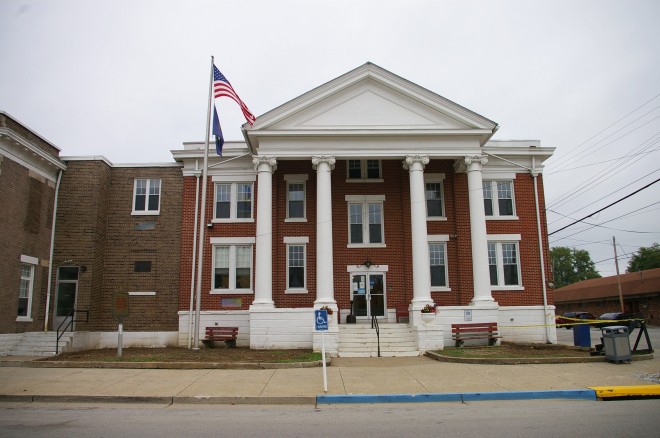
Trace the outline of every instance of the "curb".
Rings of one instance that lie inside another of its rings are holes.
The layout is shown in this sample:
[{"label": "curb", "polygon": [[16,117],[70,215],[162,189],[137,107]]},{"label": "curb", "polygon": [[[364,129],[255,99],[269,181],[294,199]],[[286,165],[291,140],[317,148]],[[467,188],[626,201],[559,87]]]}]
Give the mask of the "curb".
[{"label": "curb", "polygon": [[171,396],[99,396],[77,395],[0,395],[0,403],[6,402],[15,403],[34,403],[38,402],[47,403],[112,403],[135,404],[159,404],[163,405],[182,404],[215,404],[242,405],[246,404],[255,405],[316,405],[316,396],[278,397],[202,396],[185,397]]},{"label": "curb", "polygon": [[612,399],[619,398],[642,397],[653,397],[657,398],[660,397],[660,384],[656,385],[646,385],[624,386],[609,386],[589,387],[594,390],[599,399]]},{"label": "curb", "polygon": [[[424,355],[430,358],[441,362],[456,363],[482,364],[501,365],[536,364],[553,364],[576,363],[607,362],[605,356],[564,357],[557,358],[553,357],[547,358],[462,358],[447,356],[431,351],[427,351]],[[652,360],[654,357],[652,353],[645,354],[633,355],[631,360],[635,361]]]},{"label": "curb", "polygon": [[[300,362],[264,363],[243,363],[221,362],[107,362],[85,361],[0,361],[0,367],[50,368],[89,368],[122,369],[212,369],[245,370],[283,369],[296,368],[313,368],[322,366],[322,361]],[[330,360],[327,360],[325,364],[330,365]]]},{"label": "curb", "polygon": [[597,401],[596,391],[592,389],[582,390],[565,390],[531,391],[489,392],[455,393],[415,394],[393,394],[371,395],[317,395],[317,404],[321,404],[394,403],[437,402],[458,402],[462,403],[470,401],[519,400],[536,400],[559,399],[586,400]]}]

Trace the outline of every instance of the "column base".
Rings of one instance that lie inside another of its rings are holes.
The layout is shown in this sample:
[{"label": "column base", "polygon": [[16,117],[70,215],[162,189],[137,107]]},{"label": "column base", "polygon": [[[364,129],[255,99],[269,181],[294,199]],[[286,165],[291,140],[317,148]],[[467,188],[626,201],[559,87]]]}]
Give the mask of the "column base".
[{"label": "column base", "polygon": [[255,301],[250,305],[249,310],[274,309],[275,307],[274,301],[270,300],[261,300],[259,301]]},{"label": "column base", "polygon": [[409,310],[415,311],[419,311],[425,307],[427,305],[433,305],[433,301],[430,297],[428,298],[414,298],[412,301],[410,307],[409,305]]},{"label": "column base", "polygon": [[497,307],[499,306],[497,302],[495,301],[493,297],[482,297],[476,298],[476,297],[471,300],[470,305],[470,306],[479,307]]}]

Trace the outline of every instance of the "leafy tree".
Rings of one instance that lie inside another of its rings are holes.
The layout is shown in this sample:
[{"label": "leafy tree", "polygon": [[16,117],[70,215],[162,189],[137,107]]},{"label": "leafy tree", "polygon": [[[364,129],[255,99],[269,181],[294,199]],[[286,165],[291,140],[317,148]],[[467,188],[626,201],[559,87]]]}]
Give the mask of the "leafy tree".
[{"label": "leafy tree", "polygon": [[630,260],[627,268],[627,272],[636,272],[649,269],[660,268],[660,246],[658,243],[654,243],[651,247],[641,247],[636,255],[633,256]]},{"label": "leafy tree", "polygon": [[565,247],[553,247],[550,251],[553,269],[555,287],[560,288],[587,279],[600,278],[601,276],[597,271],[588,251]]}]

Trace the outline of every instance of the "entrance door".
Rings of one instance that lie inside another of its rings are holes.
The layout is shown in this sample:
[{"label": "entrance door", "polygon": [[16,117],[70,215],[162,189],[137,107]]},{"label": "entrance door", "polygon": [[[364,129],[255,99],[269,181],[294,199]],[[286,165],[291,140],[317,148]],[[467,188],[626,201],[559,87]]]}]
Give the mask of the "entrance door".
[{"label": "entrance door", "polygon": [[55,303],[55,308],[53,316],[53,328],[55,331],[75,307],[76,298],[77,294],[79,269],[76,267],[60,267],[58,270],[58,276],[57,293]]},{"label": "entrance door", "polygon": [[352,283],[351,285],[354,313],[357,318],[369,319],[374,315],[379,318],[385,318],[386,302],[384,280],[385,282],[384,274],[380,273],[361,273],[352,275]]}]

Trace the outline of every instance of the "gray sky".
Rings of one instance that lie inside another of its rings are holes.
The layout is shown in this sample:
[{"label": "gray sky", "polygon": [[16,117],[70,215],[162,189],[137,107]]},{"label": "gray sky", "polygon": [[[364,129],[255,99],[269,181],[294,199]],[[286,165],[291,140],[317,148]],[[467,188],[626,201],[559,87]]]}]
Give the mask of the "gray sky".
[{"label": "gray sky", "polygon": [[[585,1],[571,0],[534,1],[308,0],[171,1],[167,0],[0,0],[0,107],[58,146],[64,155],[103,155],[115,163],[172,162],[170,150],[180,148],[183,142],[204,139],[210,55],[215,55],[216,63],[254,114],[258,116],[307,91],[369,61],[460,104],[500,124],[496,139],[540,139],[543,146],[557,147],[556,155],[546,163],[545,188],[550,232],[579,219],[660,178],[659,154],[660,142],[660,3],[656,0]],[[622,271],[627,265],[626,255],[660,240],[660,187],[659,183],[589,219],[600,227],[577,225],[551,236],[551,244],[587,249],[603,275],[614,274],[612,236],[617,236]],[[244,120],[238,106],[226,98],[217,104],[226,140],[243,140],[239,129]],[[572,192],[590,181],[594,183],[573,197]]]}]

